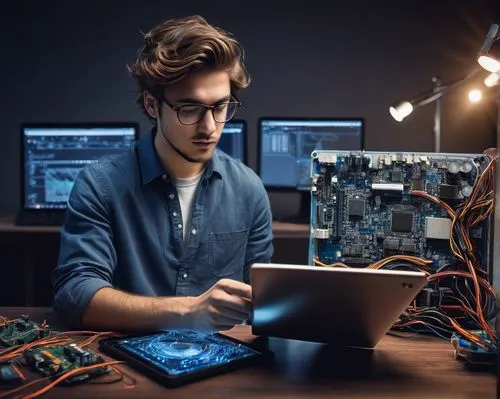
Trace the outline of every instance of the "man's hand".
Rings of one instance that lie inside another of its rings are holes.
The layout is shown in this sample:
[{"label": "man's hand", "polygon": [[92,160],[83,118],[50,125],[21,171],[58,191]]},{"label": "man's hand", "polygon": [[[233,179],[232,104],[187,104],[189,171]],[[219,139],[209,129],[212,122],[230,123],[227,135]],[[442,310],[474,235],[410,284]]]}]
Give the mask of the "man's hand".
[{"label": "man's hand", "polygon": [[222,279],[212,286],[209,290],[197,297],[190,298],[191,300],[187,316],[189,321],[188,323],[194,331],[213,332],[227,330],[238,324],[250,318],[252,308],[251,303],[251,287],[247,284],[233,280],[227,279]]}]

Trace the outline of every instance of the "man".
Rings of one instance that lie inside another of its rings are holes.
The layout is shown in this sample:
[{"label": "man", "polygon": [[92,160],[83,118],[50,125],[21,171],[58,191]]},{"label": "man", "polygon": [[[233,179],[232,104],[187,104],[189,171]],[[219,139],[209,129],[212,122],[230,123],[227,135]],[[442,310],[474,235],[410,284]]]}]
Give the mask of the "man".
[{"label": "man", "polygon": [[61,244],[58,264],[53,275],[55,312],[72,326],[119,331],[149,331],[161,329],[187,329],[203,331],[225,330],[248,319],[251,313],[251,289],[249,283],[249,267],[253,262],[269,262],[272,255],[272,220],[268,197],[258,176],[247,167],[216,148],[224,123],[232,118],[240,104],[237,99],[239,89],[247,87],[251,79],[244,65],[242,48],[230,34],[209,24],[198,15],[164,22],[145,35],[145,43],[130,71],[140,88],[139,105],[155,125],[152,132],[141,138],[129,154],[90,165],[80,173],[69,198],[65,223],[61,231]]}]

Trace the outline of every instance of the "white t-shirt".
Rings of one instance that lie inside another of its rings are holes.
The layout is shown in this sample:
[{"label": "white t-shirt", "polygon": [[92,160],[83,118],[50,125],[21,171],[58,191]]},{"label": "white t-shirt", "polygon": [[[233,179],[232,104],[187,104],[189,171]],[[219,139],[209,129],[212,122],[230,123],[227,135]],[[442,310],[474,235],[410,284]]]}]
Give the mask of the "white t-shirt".
[{"label": "white t-shirt", "polygon": [[174,181],[177,191],[179,199],[181,209],[181,213],[183,221],[183,238],[185,244],[186,242],[188,229],[191,223],[191,218],[193,202],[194,200],[197,187],[203,173],[203,170],[199,175],[189,178],[176,178]]}]

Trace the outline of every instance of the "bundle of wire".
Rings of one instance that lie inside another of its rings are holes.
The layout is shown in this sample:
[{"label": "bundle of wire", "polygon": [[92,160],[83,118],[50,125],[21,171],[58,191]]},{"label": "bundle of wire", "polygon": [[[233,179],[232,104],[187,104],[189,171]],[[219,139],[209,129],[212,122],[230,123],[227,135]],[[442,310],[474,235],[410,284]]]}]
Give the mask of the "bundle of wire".
[{"label": "bundle of wire", "polygon": [[[66,380],[70,377],[102,367],[109,367],[113,372],[112,378],[99,377],[99,379],[90,383],[96,384],[107,384],[122,381],[126,378],[125,384],[125,388],[130,388],[134,387],[136,383],[135,379],[115,366],[124,362],[111,360],[87,366],[77,368],[51,376],[28,380],[21,369],[21,359],[25,351],[35,348],[46,347],[71,343],[75,343],[81,348],[86,347],[96,340],[102,337],[117,336],[121,335],[113,332],[77,331],[65,331],[56,333],[48,337],[41,338],[32,342],[7,348],[0,351],[0,363],[9,362],[16,370],[23,380],[23,384],[7,391],[0,391],[0,398],[13,397],[14,394],[19,393],[19,398],[26,399],[31,399],[40,396]],[[4,325],[14,321],[0,316],[0,325]],[[32,388],[38,386],[33,392],[25,393],[28,388]],[[47,326],[45,320],[40,326]]]},{"label": "bundle of wire", "polygon": [[[496,333],[488,322],[495,317],[495,293],[488,279],[487,271],[481,265],[482,260],[478,258],[471,240],[471,230],[491,215],[494,208],[495,183],[494,166],[497,158],[489,158],[487,165],[482,171],[478,170],[477,178],[470,196],[464,201],[453,208],[442,200],[423,191],[411,191],[410,194],[430,201],[445,209],[451,221],[450,249],[456,260],[455,264],[443,266],[434,271],[430,267],[433,262],[419,257],[404,255],[394,255],[370,264],[367,268],[380,269],[378,268],[393,269],[402,268],[426,272],[428,283],[438,292],[440,288],[448,289],[452,294],[446,294],[447,303],[432,307],[417,307],[415,303],[409,306],[394,325],[392,330],[414,333],[428,332],[448,340],[456,332],[470,341],[490,350],[496,350]],[[340,262],[326,264],[317,259],[312,259],[315,265],[330,267],[350,267]],[[484,330],[485,334],[479,332]]]}]

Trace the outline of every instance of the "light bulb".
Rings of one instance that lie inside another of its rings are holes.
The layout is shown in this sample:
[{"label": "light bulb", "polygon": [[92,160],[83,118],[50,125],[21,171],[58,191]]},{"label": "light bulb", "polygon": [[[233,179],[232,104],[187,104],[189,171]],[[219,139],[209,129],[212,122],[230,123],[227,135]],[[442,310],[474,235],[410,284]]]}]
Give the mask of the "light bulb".
[{"label": "light bulb", "polygon": [[481,91],[477,89],[472,89],[474,90],[469,91],[468,96],[470,102],[475,103],[479,102],[481,100],[482,96],[482,95]]},{"label": "light bulb", "polygon": [[413,107],[411,103],[407,101],[405,101],[394,106],[390,107],[390,112],[392,116],[396,121],[400,122],[413,111]]}]

